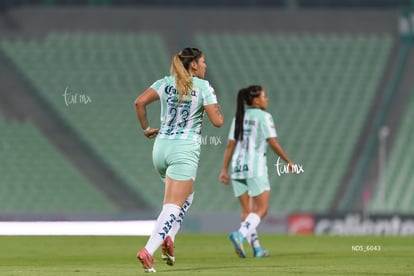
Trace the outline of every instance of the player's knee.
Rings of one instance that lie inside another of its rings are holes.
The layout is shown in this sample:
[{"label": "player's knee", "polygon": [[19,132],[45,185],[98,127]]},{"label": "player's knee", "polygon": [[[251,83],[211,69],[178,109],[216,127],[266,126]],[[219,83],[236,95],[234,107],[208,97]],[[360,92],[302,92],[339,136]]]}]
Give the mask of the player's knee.
[{"label": "player's knee", "polygon": [[261,207],[263,208],[258,208],[255,212],[261,219],[265,217],[267,215],[268,211],[268,207]]},{"label": "player's knee", "polygon": [[250,213],[247,211],[243,210],[241,216],[242,221],[244,221],[248,215]]}]

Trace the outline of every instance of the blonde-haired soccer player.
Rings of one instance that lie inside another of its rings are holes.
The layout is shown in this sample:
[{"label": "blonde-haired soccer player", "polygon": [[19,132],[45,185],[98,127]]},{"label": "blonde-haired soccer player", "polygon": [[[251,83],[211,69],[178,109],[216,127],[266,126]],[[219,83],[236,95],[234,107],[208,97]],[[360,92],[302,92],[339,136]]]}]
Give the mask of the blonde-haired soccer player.
[{"label": "blonde-haired soccer player", "polygon": [[[205,56],[198,48],[185,48],[172,58],[171,75],[158,80],[154,83],[137,98],[135,102],[137,116],[144,134],[148,138],[156,138],[153,148],[153,163],[160,176],[165,183],[165,191],[162,210],[157,219],[154,230],[144,248],[137,253],[137,258],[142,264],[145,272],[155,272],[153,254],[162,244],[162,257],[168,265],[173,265],[175,261],[174,252],[174,239],[180,227],[182,221],[193,200],[193,183],[196,178],[196,174],[199,161],[202,121],[205,110],[213,126],[220,127],[224,124],[224,119],[213,88],[204,78],[206,69]],[[146,106],[159,99],[161,103],[161,123],[160,128],[151,128],[146,115]]]}]

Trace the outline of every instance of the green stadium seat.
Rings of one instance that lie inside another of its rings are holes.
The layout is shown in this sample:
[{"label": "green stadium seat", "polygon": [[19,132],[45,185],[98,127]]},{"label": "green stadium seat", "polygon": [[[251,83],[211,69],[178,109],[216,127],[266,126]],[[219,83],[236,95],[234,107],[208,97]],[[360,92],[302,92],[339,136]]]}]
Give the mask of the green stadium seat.
[{"label": "green stadium seat", "polygon": [[369,204],[368,208],[370,212],[401,213],[412,213],[414,210],[413,201],[414,203],[414,173],[412,169],[414,165],[414,147],[411,146],[414,139],[414,127],[411,120],[414,116],[414,96],[412,96],[404,115],[403,120],[398,130],[390,129],[397,132],[395,140],[391,148],[389,156],[387,160],[385,171],[385,189],[383,192],[384,198],[381,197],[382,189],[379,182],[375,187],[373,193],[373,197]]},{"label": "green stadium seat", "polygon": [[[316,34],[212,34],[198,33],[195,39],[208,55],[210,78],[213,80],[226,117],[234,117],[236,94],[239,88],[255,83],[261,84],[267,89],[270,100],[269,111],[273,114],[281,143],[293,160],[303,165],[306,172],[300,175],[278,176],[273,166],[276,161],[275,154],[269,154],[268,162],[269,174],[273,189],[270,208],[272,212],[311,211],[326,211],[331,204],[337,188],[342,180],[354,147],[385,67],[393,43],[392,38],[386,35]],[[209,163],[205,165],[208,169],[199,168],[199,177],[204,184],[201,193],[210,194],[209,198],[221,198],[218,202],[228,202],[228,194],[212,190],[208,183],[217,182],[217,175],[211,175],[211,171],[219,171],[221,163],[206,155],[214,154],[210,150],[202,155]],[[226,139],[229,123],[222,130],[209,130]],[[201,202],[195,202],[193,208],[204,208]],[[237,211],[237,204],[231,204],[232,208]],[[354,125],[350,130],[347,126]]]},{"label": "green stadium seat", "polygon": [[43,136],[32,124],[13,122],[9,123],[1,122],[0,126],[2,137],[0,148],[3,163],[0,167],[0,209],[2,213],[66,213],[70,214],[83,213],[99,214],[104,213],[118,213],[117,207],[106,198],[75,170],[66,160]]},{"label": "green stadium seat", "polygon": [[[117,171],[122,179],[132,188],[149,200],[151,205],[158,208],[163,192],[163,187],[152,166],[151,157],[151,143],[142,136],[134,111],[133,103],[138,94],[144,90],[163,74],[167,75],[169,70],[169,56],[159,35],[148,33],[136,34],[126,33],[51,33],[42,40],[28,43],[26,48],[24,42],[1,42],[2,49],[16,64],[23,74],[33,83],[39,94],[47,100],[54,109],[97,154],[102,158],[104,162]],[[67,106],[63,96],[66,89],[69,94],[78,94],[77,103]],[[80,95],[88,95],[93,102],[86,104],[80,103]],[[150,120],[155,123],[159,121],[159,115],[150,109]],[[146,53],[150,48],[151,54]],[[155,198],[156,202],[151,201]]]},{"label": "green stadium seat", "polygon": [[[221,144],[214,145],[209,143],[202,146],[201,159],[196,184],[196,197],[191,212],[239,211],[238,201],[229,199],[233,197],[231,188],[217,182],[231,120],[235,111],[237,91],[242,87],[255,83],[263,85],[267,89],[270,100],[269,112],[273,114],[281,143],[293,160],[304,166],[305,174],[277,176],[275,165],[277,157],[273,154],[268,154],[268,166],[272,190],[270,212],[313,211],[317,212],[327,210],[343,177],[356,142],[386,65],[394,41],[389,35],[373,34],[337,34],[291,33],[286,34],[204,33],[195,34],[195,42],[207,55],[208,70],[207,77],[216,90],[224,114],[227,119],[224,128],[215,129],[206,120],[202,135],[209,141],[210,137],[220,138]],[[37,90],[89,146],[110,166],[117,172],[128,185],[142,195],[154,209],[158,209],[164,189],[152,166],[151,157],[152,142],[142,138],[133,107],[134,98],[155,80],[169,73],[170,56],[160,35],[152,33],[125,34],[119,33],[53,33],[38,41],[2,41],[0,46]],[[87,105],[77,104],[66,106],[62,95],[67,87],[69,93],[88,94],[93,102]],[[155,123],[159,121],[157,105],[149,108],[150,121]]]}]

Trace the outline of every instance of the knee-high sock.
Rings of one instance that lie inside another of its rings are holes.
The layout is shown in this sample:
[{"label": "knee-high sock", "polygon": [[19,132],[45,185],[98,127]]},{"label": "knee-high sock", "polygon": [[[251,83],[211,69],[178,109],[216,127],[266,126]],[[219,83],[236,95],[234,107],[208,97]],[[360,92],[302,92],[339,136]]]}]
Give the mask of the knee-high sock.
[{"label": "knee-high sock", "polygon": [[253,230],[257,228],[257,227],[260,223],[261,219],[256,213],[249,213],[249,214],[246,218],[242,223],[241,228],[240,226],[239,232],[246,238],[249,233]]},{"label": "knee-high sock", "polygon": [[[259,237],[258,236],[257,229],[255,228],[250,231],[246,237],[247,241],[251,246],[255,248],[260,247]],[[242,223],[243,225],[243,222]]]},{"label": "knee-high sock", "polygon": [[257,248],[261,246],[260,245],[258,234],[256,229],[252,230],[248,235],[247,238],[249,242],[249,243],[253,248]]},{"label": "knee-high sock", "polygon": [[173,224],[179,215],[181,209],[178,205],[172,204],[164,204],[161,212],[158,217],[153,231],[145,247],[150,254],[153,255],[155,251],[159,248],[163,241],[170,231]]},{"label": "knee-high sock", "polygon": [[173,224],[171,229],[168,235],[172,238],[173,242],[175,239],[175,237],[178,232],[180,228],[184,218],[186,214],[192,203],[193,199],[194,193],[193,193],[189,195],[187,199],[184,203],[177,218]]}]

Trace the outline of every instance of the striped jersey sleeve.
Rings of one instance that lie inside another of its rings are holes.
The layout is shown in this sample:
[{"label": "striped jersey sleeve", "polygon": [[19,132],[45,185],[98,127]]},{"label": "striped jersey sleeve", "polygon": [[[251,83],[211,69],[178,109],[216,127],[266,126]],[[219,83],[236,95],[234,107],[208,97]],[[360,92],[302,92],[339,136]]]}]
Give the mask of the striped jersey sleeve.
[{"label": "striped jersey sleeve", "polygon": [[265,112],[263,118],[264,119],[260,121],[261,129],[262,127],[263,134],[265,138],[277,137],[277,135],[275,125],[273,119],[273,118],[270,113]]}]

